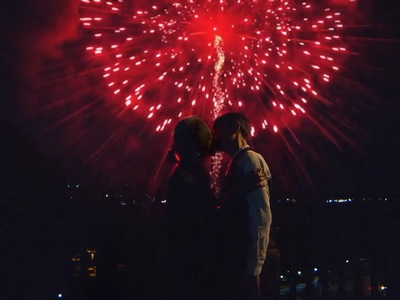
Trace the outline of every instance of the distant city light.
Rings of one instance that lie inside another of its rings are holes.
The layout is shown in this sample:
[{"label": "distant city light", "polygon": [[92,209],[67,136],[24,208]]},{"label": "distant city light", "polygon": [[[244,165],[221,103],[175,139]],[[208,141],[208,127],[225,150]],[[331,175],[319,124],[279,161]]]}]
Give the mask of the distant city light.
[{"label": "distant city light", "polygon": [[318,272],[318,268],[314,268],[314,272]]},{"label": "distant city light", "polygon": [[326,203],[349,203],[349,202],[351,203],[353,199],[351,198],[344,198],[342,199],[332,199],[326,200]]}]

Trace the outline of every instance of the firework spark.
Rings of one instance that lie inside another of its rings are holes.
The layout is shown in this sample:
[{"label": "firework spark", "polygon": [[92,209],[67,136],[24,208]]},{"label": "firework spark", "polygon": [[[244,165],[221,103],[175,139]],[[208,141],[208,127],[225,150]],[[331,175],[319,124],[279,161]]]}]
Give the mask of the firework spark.
[{"label": "firework spark", "polygon": [[[224,93],[220,86],[220,78],[224,64],[225,60],[225,55],[223,49],[223,40],[219,35],[215,36],[214,44],[217,54],[217,60],[214,67],[215,71],[213,84],[214,90],[214,101],[213,118],[216,119],[219,115],[224,106],[224,102],[225,98]],[[219,188],[217,180],[218,179],[221,167],[222,155],[221,153],[216,153],[212,158],[212,169],[211,174],[212,182],[212,187],[217,196],[219,193]]]},{"label": "firework spark", "polygon": [[[344,26],[341,13],[312,3],[286,0],[254,0],[250,1],[206,0],[149,1],[139,4],[126,0],[111,1],[95,0],[81,0],[81,20],[88,42],[87,51],[102,65],[103,76],[111,90],[114,98],[120,99],[127,109],[142,118],[147,118],[157,132],[163,131],[182,116],[196,114],[208,119],[223,109],[243,111],[253,120],[253,135],[257,130],[268,129],[276,132],[281,128],[290,127],[290,120],[305,115],[315,102],[327,101],[320,91],[322,85],[330,82],[340,67],[340,62],[347,52],[341,37]],[[215,66],[223,57],[222,68]],[[216,75],[219,82],[215,84]]]}]

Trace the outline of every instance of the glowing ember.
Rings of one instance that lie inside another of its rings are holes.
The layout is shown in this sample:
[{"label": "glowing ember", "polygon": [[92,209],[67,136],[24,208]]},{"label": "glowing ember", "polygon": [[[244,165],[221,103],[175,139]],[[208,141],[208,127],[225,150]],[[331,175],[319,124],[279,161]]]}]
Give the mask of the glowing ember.
[{"label": "glowing ember", "polygon": [[81,21],[89,42],[87,49],[103,67],[103,77],[112,92],[113,98],[118,99],[134,114],[147,118],[157,131],[162,131],[182,116],[196,114],[206,118],[215,117],[222,109],[242,111],[250,117],[254,126],[253,135],[260,129],[268,129],[276,133],[282,128],[290,125],[290,121],[306,113],[316,101],[325,100],[319,93],[321,85],[330,82],[340,67],[340,61],[346,50],[340,37],[344,26],[341,20],[341,13],[309,3],[286,0],[213,0],[151,1],[126,1],[81,0]]}]

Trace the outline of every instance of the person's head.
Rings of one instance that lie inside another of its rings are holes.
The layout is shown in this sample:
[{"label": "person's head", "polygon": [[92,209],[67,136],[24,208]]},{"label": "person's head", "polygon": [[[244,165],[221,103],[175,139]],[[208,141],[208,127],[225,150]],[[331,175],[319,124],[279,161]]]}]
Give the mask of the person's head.
[{"label": "person's head", "polygon": [[211,130],[203,120],[196,116],[190,116],[179,121],[174,129],[173,136],[173,144],[172,148],[176,153],[181,161],[194,161],[203,160],[210,152],[211,145],[212,139]]},{"label": "person's head", "polygon": [[240,113],[231,112],[223,115],[219,117],[214,121],[213,126],[213,147],[215,151],[233,152],[237,150],[237,148],[248,144],[248,140],[250,133],[250,123],[246,116]]}]

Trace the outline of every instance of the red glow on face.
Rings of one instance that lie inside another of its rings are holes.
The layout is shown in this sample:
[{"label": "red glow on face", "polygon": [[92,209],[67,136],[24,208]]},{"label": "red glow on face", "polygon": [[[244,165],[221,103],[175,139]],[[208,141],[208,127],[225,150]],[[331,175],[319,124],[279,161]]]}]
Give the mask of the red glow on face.
[{"label": "red glow on face", "polygon": [[[314,5],[306,2],[298,3],[292,0],[237,0],[233,1],[219,0],[144,1],[135,5],[135,10],[131,10],[132,2],[125,0],[111,1],[95,0],[81,0],[81,21],[87,37],[87,52],[103,65],[103,77],[112,92],[112,99],[120,99],[126,109],[153,124],[158,133],[182,116],[196,114],[210,120],[214,108],[216,95],[214,78],[215,66],[218,56],[214,42],[217,36],[221,40],[220,48],[224,53],[224,61],[219,78],[225,109],[242,111],[253,121],[255,134],[261,129],[277,132],[281,128],[297,123],[292,121],[304,116],[321,97],[320,86],[330,83],[340,69],[341,62],[347,51],[341,37],[343,26],[341,13],[331,8]],[[331,0],[334,6],[346,0]]]}]

